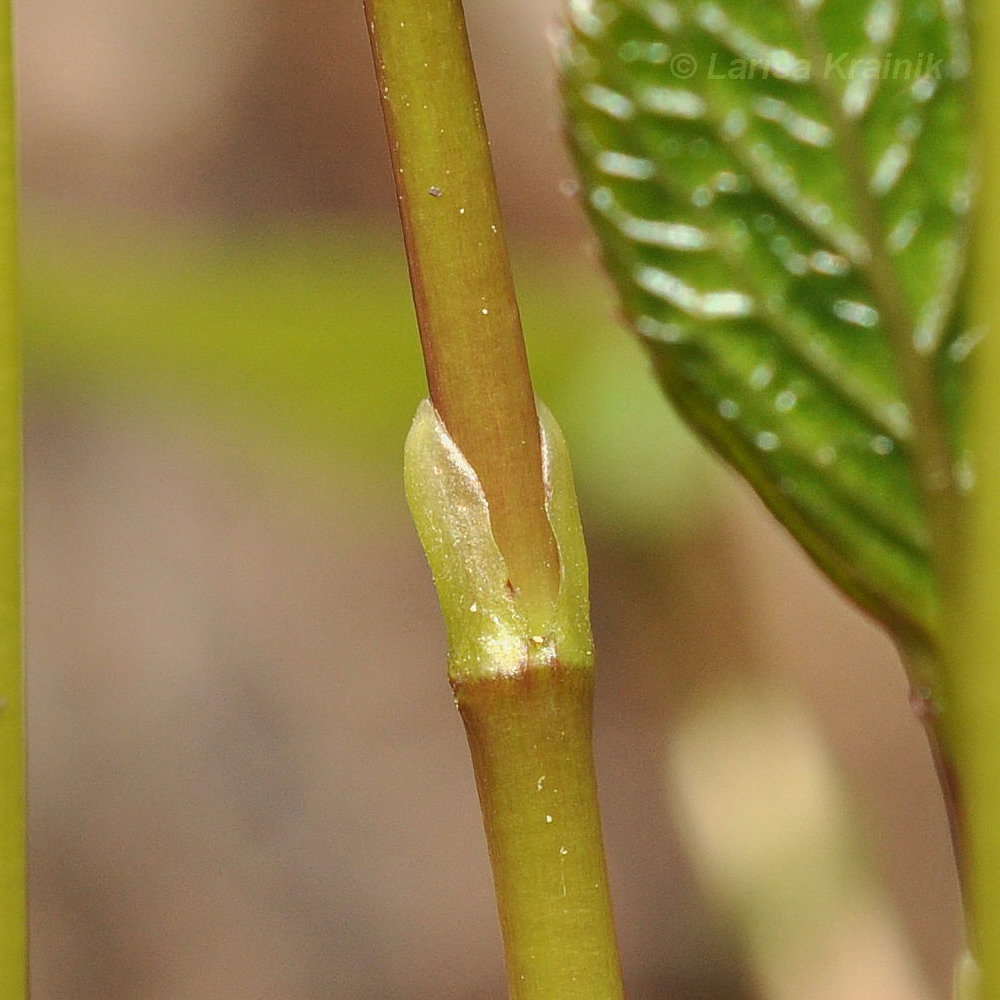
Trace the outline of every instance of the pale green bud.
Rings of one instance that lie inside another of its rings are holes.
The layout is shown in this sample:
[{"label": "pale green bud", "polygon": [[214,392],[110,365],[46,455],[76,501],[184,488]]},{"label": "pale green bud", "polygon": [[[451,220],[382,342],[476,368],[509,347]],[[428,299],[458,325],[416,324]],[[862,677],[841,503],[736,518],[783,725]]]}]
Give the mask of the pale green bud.
[{"label": "pale green bud", "polygon": [[419,406],[405,446],[404,474],[407,499],[432,571],[449,636],[449,675],[452,682],[515,674],[526,667],[558,662],[566,667],[589,668],[594,663],[589,614],[587,558],[567,447],[553,415],[539,402],[542,461],[547,514],[560,556],[560,589],[555,601],[532,607],[509,587],[507,567],[491,531],[489,507],[478,477],[450,435],[430,401],[424,400]]}]

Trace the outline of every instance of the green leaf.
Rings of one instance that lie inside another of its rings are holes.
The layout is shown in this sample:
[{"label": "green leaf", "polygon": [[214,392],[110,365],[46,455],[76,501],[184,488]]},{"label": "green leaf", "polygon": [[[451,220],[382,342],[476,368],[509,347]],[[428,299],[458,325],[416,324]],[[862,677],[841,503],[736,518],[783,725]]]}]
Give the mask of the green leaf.
[{"label": "green leaf", "polygon": [[559,50],[571,143],[583,184],[586,206],[629,321],[649,347],[659,379],[679,410],[709,443],[748,479],[769,507],[843,590],[889,625],[904,644],[933,653],[961,493],[970,485],[973,470],[961,442],[963,365],[976,338],[962,323],[971,187],[967,142],[967,52],[959,0],[787,0],[763,4],[754,0],[570,0],[569,28]]}]

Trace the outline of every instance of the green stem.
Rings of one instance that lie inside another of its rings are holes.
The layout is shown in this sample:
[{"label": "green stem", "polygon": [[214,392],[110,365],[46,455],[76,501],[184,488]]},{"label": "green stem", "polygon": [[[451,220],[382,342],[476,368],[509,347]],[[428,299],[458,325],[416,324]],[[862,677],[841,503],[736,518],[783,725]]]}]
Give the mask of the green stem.
[{"label": "green stem", "polygon": [[554,540],[544,513],[537,418],[486,133],[460,0],[366,0],[367,14],[393,168],[431,399],[449,432],[478,475],[490,503],[494,534],[507,562],[512,586],[537,607],[551,602],[558,588],[559,572]]},{"label": "green stem", "polygon": [[491,531],[490,508],[480,484],[429,402],[422,404],[405,446],[405,479],[410,506],[433,572],[449,634],[449,675],[470,741],[493,869],[513,1000],[619,1000],[623,997],[606,873],[591,749],[591,710],[594,664],[589,622],[587,560],[565,444],[550,413],[540,409],[546,512],[556,539],[562,572],[558,597],[544,619],[530,623],[522,602],[506,585],[507,567]]},{"label": "green stem", "polygon": [[[1000,395],[1000,345],[996,320],[996,296],[1000,281],[1000,133],[993,119],[1000,95],[1000,8],[991,3],[976,4],[976,107],[982,117],[979,133],[982,185],[977,223],[977,254],[973,296],[974,321],[990,331],[977,351],[969,441],[976,464],[977,484],[970,501],[959,599],[949,633],[951,639],[950,702],[942,719],[962,791],[967,880],[971,896],[970,947],[981,968],[977,1000],[1000,1000],[1000,734],[1000,524]],[[967,985],[966,996],[975,988]]]},{"label": "green stem", "polygon": [[406,443],[405,473],[408,500],[432,569],[449,635],[449,675],[468,734],[484,817],[507,959],[510,993],[513,1000],[621,1000],[623,995],[606,872],[591,748],[593,669],[585,550],[565,443],[551,415],[535,407],[487,139],[460,0],[365,0],[431,398],[420,407]]},{"label": "green stem", "polygon": [[590,750],[591,672],[555,665],[507,677],[488,678],[456,684],[455,693],[470,743],[488,839],[507,958],[508,979],[513,1000],[602,1000],[622,995],[601,838],[595,779]]},{"label": "green stem", "polygon": [[20,570],[21,474],[21,388],[16,296],[17,255],[16,238],[16,170],[10,5],[6,3],[0,15],[0,998],[18,1000],[27,996],[26,860],[24,711],[21,645],[21,574]]}]

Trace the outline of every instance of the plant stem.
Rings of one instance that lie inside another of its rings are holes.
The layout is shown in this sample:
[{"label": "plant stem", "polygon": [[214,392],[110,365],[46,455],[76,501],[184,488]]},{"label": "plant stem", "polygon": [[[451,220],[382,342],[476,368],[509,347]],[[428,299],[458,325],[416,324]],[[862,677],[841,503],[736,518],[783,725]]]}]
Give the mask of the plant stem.
[{"label": "plant stem", "polygon": [[12,64],[11,14],[9,2],[0,9],[0,998],[18,1000],[27,996],[26,851],[24,715],[21,636],[21,417],[20,353],[17,329],[16,163]]},{"label": "plant stem", "polygon": [[507,959],[511,998],[524,1000],[620,1000],[623,996],[606,874],[591,750],[591,710],[594,660],[589,623],[587,561],[566,446],[551,415],[542,407],[541,422],[546,509],[557,542],[562,574],[559,596],[545,619],[529,629],[523,607],[506,585],[506,566],[491,531],[489,506],[477,480],[430,403],[419,408],[406,445],[405,477],[411,510],[433,571],[449,634],[449,674],[470,742],[490,852]]},{"label": "plant stem", "polygon": [[449,677],[468,733],[493,869],[512,1000],[620,1000],[623,996],[607,880],[591,747],[593,672],[585,550],[565,443],[550,413],[535,408],[488,145],[460,0],[365,0],[432,403],[421,404],[406,444],[405,477],[409,503],[433,572],[449,634]]},{"label": "plant stem", "polygon": [[590,752],[591,673],[556,664],[515,676],[480,679],[455,685],[455,695],[469,738],[489,845],[507,957],[508,979],[513,1000],[600,1000],[621,996],[621,984],[603,855],[594,772]]},{"label": "plant stem", "polygon": [[366,7],[431,398],[448,431],[477,474],[490,503],[493,532],[506,561],[512,586],[535,606],[553,601],[559,586],[558,556],[544,509],[538,424],[487,138],[460,0],[366,0]]},{"label": "plant stem", "polygon": [[966,847],[966,874],[971,896],[970,947],[981,968],[978,1000],[1000,1000],[1000,736],[1000,537],[1000,396],[1000,344],[996,322],[996,296],[1000,281],[1000,132],[991,118],[1000,98],[1000,9],[994,4],[975,5],[976,50],[974,106],[983,117],[979,138],[981,191],[977,224],[977,252],[973,291],[974,320],[990,331],[977,351],[970,425],[970,444],[976,464],[977,482],[970,501],[959,598],[950,626],[951,649],[950,702],[943,720],[962,790]]}]

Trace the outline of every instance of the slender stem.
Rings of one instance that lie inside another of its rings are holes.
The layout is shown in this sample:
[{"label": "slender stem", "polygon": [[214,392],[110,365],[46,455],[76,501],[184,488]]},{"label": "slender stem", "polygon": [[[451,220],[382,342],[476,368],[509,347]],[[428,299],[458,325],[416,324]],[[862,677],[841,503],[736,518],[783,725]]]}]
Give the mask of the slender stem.
[{"label": "slender stem", "polygon": [[1000,342],[996,322],[996,297],[1000,282],[1000,132],[993,119],[1000,93],[1000,7],[994,4],[976,4],[975,106],[983,117],[978,132],[982,184],[977,222],[977,266],[973,288],[973,320],[989,330],[977,352],[969,442],[976,462],[977,483],[971,499],[959,593],[950,630],[952,662],[949,709],[942,718],[962,788],[968,876],[972,900],[971,948],[983,971],[977,1000],[1000,1000],[1000,737],[1000,455],[997,448],[1000,441]]},{"label": "slender stem", "polygon": [[592,673],[557,665],[524,671],[514,676],[481,679],[455,684],[455,693],[470,742],[489,845],[504,940],[512,1000],[616,1000],[623,996],[603,854],[595,778],[590,751]]},{"label": "slender stem", "polygon": [[0,12],[0,998],[16,1000],[27,997],[26,861],[24,713],[21,643],[20,523],[21,519],[21,389],[16,297],[16,164],[12,70],[11,12],[9,3],[4,3]]},{"label": "slender stem", "polygon": [[366,9],[388,138],[431,399],[454,440],[477,474],[489,501],[494,535],[506,561],[511,585],[534,605],[552,602],[559,586],[558,555],[544,509],[538,423],[478,90],[460,0],[366,0]]},{"label": "slender stem", "polygon": [[408,438],[404,468],[408,499],[434,575],[449,635],[449,675],[469,738],[494,874],[512,1000],[622,1000],[621,977],[608,888],[591,748],[593,653],[590,631],[586,554],[565,443],[550,413],[535,408],[490,157],[460,0],[365,0],[432,403],[421,404]]},{"label": "slender stem", "polygon": [[946,750],[939,730],[940,722],[931,703],[927,701],[917,710],[921,715],[928,744],[939,785],[948,825],[950,843],[967,924],[971,923],[969,877],[965,848],[966,840],[965,819],[961,787],[953,756]]},{"label": "slender stem", "polygon": [[480,485],[432,406],[421,404],[407,440],[404,468],[408,499],[433,572],[449,634],[449,675],[469,737],[491,857],[513,1000],[622,1000],[622,990],[605,866],[591,750],[591,711],[594,661],[589,619],[587,559],[566,446],[551,414],[541,407],[542,450],[547,512],[555,534],[563,572],[559,594],[547,618],[529,627],[521,603],[506,584],[506,567],[490,529],[490,510]]}]

